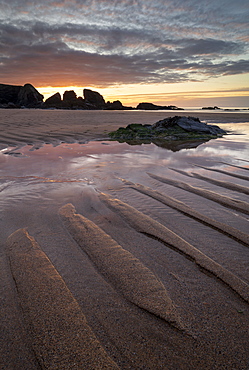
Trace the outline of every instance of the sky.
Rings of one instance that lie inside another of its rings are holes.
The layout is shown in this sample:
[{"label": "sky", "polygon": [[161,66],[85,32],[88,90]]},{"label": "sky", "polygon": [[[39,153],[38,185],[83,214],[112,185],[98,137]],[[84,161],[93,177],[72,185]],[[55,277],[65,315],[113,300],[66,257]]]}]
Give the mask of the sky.
[{"label": "sky", "polygon": [[66,90],[74,90],[79,97],[83,95],[83,88],[88,88],[100,92],[106,100],[121,100],[124,105],[136,106],[140,102],[152,102],[156,104],[167,105],[171,104],[183,107],[194,107],[208,105],[217,105],[223,107],[249,107],[249,0],[66,0],[1,0],[0,7],[0,83],[20,85],[31,83],[46,98],[57,92],[62,93]]}]

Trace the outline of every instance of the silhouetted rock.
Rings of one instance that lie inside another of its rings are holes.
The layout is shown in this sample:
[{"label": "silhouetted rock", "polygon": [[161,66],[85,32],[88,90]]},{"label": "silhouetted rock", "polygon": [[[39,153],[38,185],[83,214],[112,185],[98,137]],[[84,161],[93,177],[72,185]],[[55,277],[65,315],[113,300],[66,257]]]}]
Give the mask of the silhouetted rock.
[{"label": "silhouetted rock", "polygon": [[168,106],[164,106],[156,105],[152,103],[148,103],[144,102],[143,103],[139,103],[136,108],[136,109],[143,110],[183,110],[183,108],[179,108],[175,106],[172,105]]},{"label": "silhouetted rock", "polygon": [[19,92],[18,97],[18,103],[19,105],[32,108],[32,107],[36,107],[41,106],[44,96],[38,92],[31,84],[24,84],[26,85],[22,86]]},{"label": "silhouetted rock", "polygon": [[78,99],[76,93],[72,90],[68,90],[70,91],[65,91],[63,95],[62,108],[67,109],[80,109],[81,107],[80,108],[81,103]]},{"label": "silhouetted rock", "polygon": [[61,106],[62,101],[61,96],[59,92],[57,92],[57,93],[53,95],[47,99],[46,100],[44,104],[45,105],[49,106],[50,107],[56,107]]},{"label": "silhouetted rock", "polygon": [[30,108],[40,107],[43,101],[43,96],[30,84],[26,84],[23,86],[10,85],[0,84],[0,102],[1,106],[6,108],[10,107],[17,108],[23,106]]},{"label": "silhouetted rock", "polygon": [[102,95],[95,91],[93,91],[89,89],[84,89],[83,92],[85,103],[88,105],[89,109],[104,109],[106,105],[105,101]]},{"label": "silhouetted rock", "polygon": [[18,94],[21,88],[21,86],[10,85],[4,84],[0,84],[0,104],[8,106],[8,103],[17,104],[18,98]]},{"label": "silhouetted rock", "polygon": [[106,104],[106,108],[104,109],[111,110],[122,110],[124,108],[122,104],[118,99],[117,101],[113,101],[113,102],[108,101]]},{"label": "silhouetted rock", "polygon": [[209,107],[202,107],[203,110],[218,110],[221,109],[217,106],[212,106],[214,107],[211,106]]},{"label": "silhouetted rock", "polygon": [[66,101],[71,102],[76,100],[77,98],[77,97],[76,93],[72,90],[68,91],[65,91],[63,95],[63,99],[64,103]]},{"label": "silhouetted rock", "polygon": [[118,99],[117,101],[109,102],[109,100],[106,104],[106,105],[105,109],[108,110],[129,110],[133,109],[132,107],[128,107],[124,106],[123,105]]}]

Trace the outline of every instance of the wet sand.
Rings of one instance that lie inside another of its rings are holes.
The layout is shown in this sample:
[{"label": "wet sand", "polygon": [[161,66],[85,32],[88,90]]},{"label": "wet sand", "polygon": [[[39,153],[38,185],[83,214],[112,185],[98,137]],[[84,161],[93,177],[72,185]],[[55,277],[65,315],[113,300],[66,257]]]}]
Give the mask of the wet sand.
[{"label": "wet sand", "polygon": [[105,141],[84,143],[94,139],[104,140],[108,132],[130,123],[153,123],[171,114],[190,115],[184,112],[108,112],[1,110],[0,195],[1,218],[0,267],[0,310],[1,320],[0,343],[0,369],[7,369],[198,369],[248,369],[249,285],[249,237],[248,233],[249,211],[248,188],[249,173],[249,113],[205,113],[191,114],[203,120],[234,130],[234,135],[208,142],[191,149],[183,149],[175,152],[153,145],[133,146]]},{"label": "wet sand", "polygon": [[81,111],[77,110],[73,111],[59,110],[8,110],[0,109],[1,146],[7,145],[17,145],[31,143],[38,147],[44,143],[51,143],[56,146],[61,142],[73,142],[77,141],[84,142],[91,140],[104,139],[108,138],[108,133],[131,123],[135,123],[152,124],[163,118],[175,116],[186,116],[193,115],[208,123],[225,123],[248,122],[249,113],[229,113],[199,112],[197,113],[185,111],[123,111]]}]

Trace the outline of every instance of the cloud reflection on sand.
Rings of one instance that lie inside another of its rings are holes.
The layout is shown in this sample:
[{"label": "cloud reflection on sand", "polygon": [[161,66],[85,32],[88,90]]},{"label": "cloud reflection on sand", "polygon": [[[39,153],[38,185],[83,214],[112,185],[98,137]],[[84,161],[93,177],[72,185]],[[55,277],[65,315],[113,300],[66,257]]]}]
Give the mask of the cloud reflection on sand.
[{"label": "cloud reflection on sand", "polygon": [[30,151],[31,146],[26,146],[18,150],[19,158],[6,155],[7,151],[1,151],[0,156],[0,161],[2,165],[2,173],[7,167],[9,175],[17,176],[30,175],[60,178],[63,174],[67,174],[70,180],[72,176],[77,179],[79,176],[79,171],[84,169],[92,173],[96,172],[98,174],[106,169],[108,172],[121,170],[129,173],[138,168],[142,171],[147,171],[157,167],[173,166],[186,169],[193,163],[201,165],[216,165],[222,161],[233,161],[237,158],[248,159],[248,147],[247,143],[240,141],[236,142],[222,139],[216,139],[200,145],[196,148],[189,149],[185,149],[175,152],[151,144],[135,145],[131,146],[125,143],[92,141],[87,144],[62,144],[56,147],[48,144],[35,151]]}]

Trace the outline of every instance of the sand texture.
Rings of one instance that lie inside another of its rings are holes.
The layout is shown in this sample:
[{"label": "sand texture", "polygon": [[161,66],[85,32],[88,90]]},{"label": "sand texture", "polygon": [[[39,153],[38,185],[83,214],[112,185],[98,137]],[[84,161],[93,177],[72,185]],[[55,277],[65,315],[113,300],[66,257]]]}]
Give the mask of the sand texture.
[{"label": "sand texture", "polygon": [[181,328],[180,320],[177,316],[175,308],[166,290],[161,282],[137,259],[129,252],[124,249],[120,246],[97,226],[92,222],[81,215],[75,213],[75,208],[69,204],[61,208],[59,213],[67,228],[77,242],[89,256],[100,272],[129,300],[133,303],[142,308],[171,323],[176,327]]},{"label": "sand texture", "polygon": [[39,366],[43,369],[78,369],[82,368],[95,369],[118,369],[118,367],[107,355],[90,328],[82,311],[61,277],[47,257],[41,250],[35,240],[30,236],[26,230],[21,229],[10,235],[6,244],[12,273],[16,286],[28,330],[32,336],[32,344],[35,356]]},{"label": "sand texture", "polygon": [[102,193],[100,197],[110,208],[118,213],[124,220],[138,231],[149,236],[157,239],[170,247],[172,247],[185,255],[195,262],[198,265],[213,274],[224,282],[239,294],[243,299],[249,303],[249,285],[228,271],[194,247],[185,241],[177,235],[156,221],[134,209],[134,208],[116,199],[113,199]]},{"label": "sand texture", "polygon": [[[178,116],[189,116],[190,112],[180,111],[176,112],[172,111],[151,112],[139,111],[82,111],[50,110],[22,110],[18,109],[8,110],[0,109],[1,146],[9,145],[10,146],[20,146],[26,144],[32,144],[37,149],[45,143],[50,143],[53,145],[58,145],[62,142],[86,142],[90,140],[103,139],[108,138],[108,133],[116,130],[120,127],[124,127],[132,123],[152,124],[167,117]],[[249,113],[237,113],[233,114],[227,113],[199,112],[197,113],[191,113],[191,115],[198,117],[202,120],[213,123],[232,122],[244,122],[248,119]]]},{"label": "sand texture", "polygon": [[[230,197],[227,197],[220,194],[215,193],[212,191],[189,185],[188,183],[182,182],[177,181],[171,178],[166,178],[158,176],[154,174],[148,173],[150,174],[148,175],[157,180],[180,188],[196,194],[206,198],[230,208],[237,210],[246,214],[249,214],[249,203],[243,201],[239,201]],[[208,179],[208,181],[216,183],[217,182],[216,180],[212,181],[212,179]],[[199,178],[204,178],[200,174]],[[183,171],[180,172],[183,173]]]},{"label": "sand texture", "polygon": [[[249,228],[248,174],[249,164],[249,114],[204,112],[192,115],[232,131],[225,137],[192,146],[168,147],[153,145],[132,145],[105,140],[108,132],[131,123],[153,123],[168,116],[172,116],[172,112],[153,112],[1,110],[0,125],[0,369],[9,370],[69,369],[90,370],[108,369],[137,370],[248,370],[249,336]],[[191,115],[181,110],[178,115]]]}]

